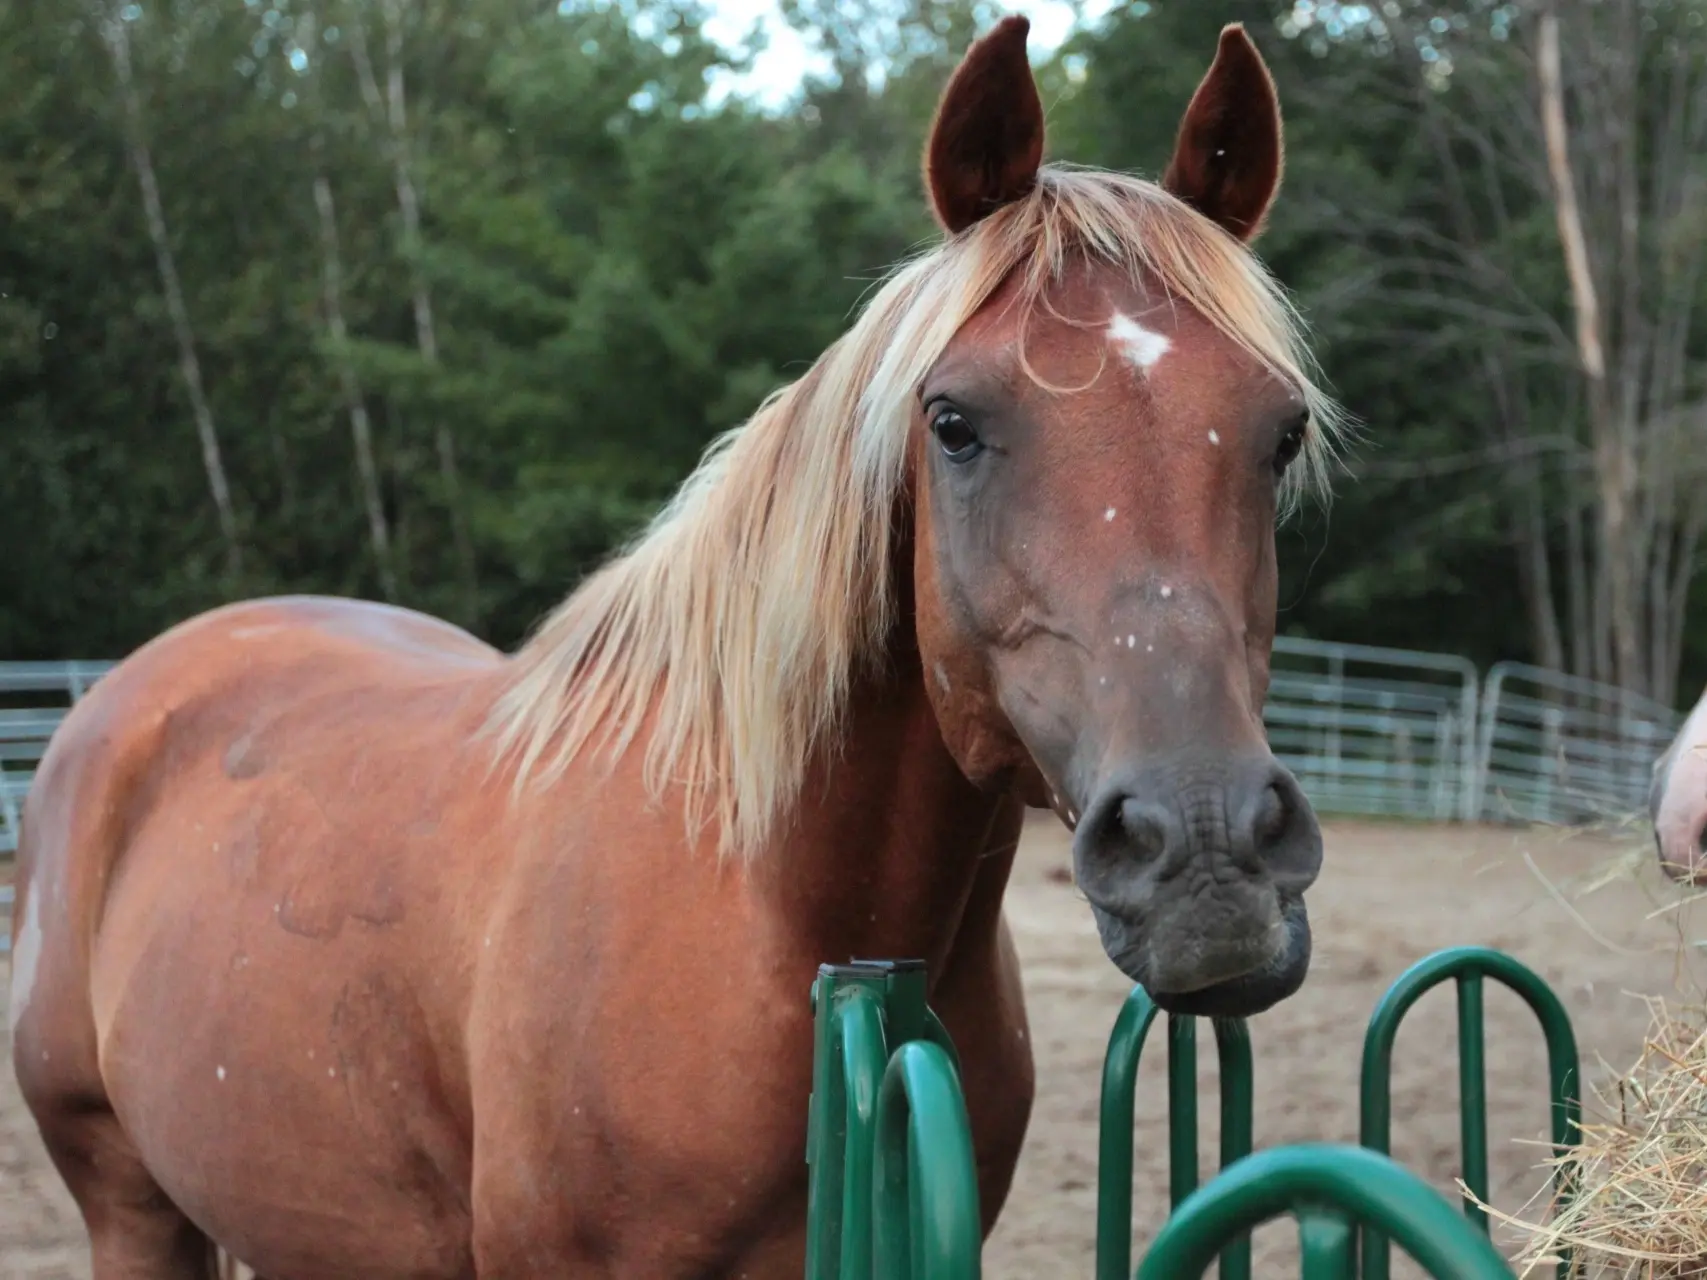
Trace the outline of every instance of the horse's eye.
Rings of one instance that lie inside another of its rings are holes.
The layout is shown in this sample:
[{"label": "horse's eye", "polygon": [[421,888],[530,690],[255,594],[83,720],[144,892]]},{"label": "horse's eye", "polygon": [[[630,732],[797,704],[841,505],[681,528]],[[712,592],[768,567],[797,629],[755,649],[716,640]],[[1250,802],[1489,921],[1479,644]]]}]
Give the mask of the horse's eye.
[{"label": "horse's eye", "polygon": [[977,456],[984,448],[975,430],[962,414],[950,407],[940,406],[933,411],[930,424],[931,430],[944,454],[951,462],[964,463]]},{"label": "horse's eye", "polygon": [[1282,475],[1301,452],[1305,441],[1309,418],[1307,410],[1298,415],[1286,428],[1277,445],[1273,461],[1274,470],[1277,477]]}]

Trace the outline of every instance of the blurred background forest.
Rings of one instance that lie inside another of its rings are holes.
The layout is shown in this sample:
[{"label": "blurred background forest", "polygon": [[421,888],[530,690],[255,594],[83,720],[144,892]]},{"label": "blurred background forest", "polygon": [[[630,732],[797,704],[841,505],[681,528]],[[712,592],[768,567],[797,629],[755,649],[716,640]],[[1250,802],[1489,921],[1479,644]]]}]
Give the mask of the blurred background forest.
[{"label": "blurred background forest", "polygon": [[[510,646],[674,488],[710,441],[833,341],[883,268],[933,235],[918,180],[918,149],[946,71],[1003,7],[970,0],[786,0],[787,19],[821,54],[822,69],[781,104],[713,91],[752,51],[711,41],[702,8],[644,0],[0,0],[0,658],[117,657],[178,619],[227,599],[288,590],[359,594],[427,609]],[[1299,299],[1330,384],[1365,426],[1331,509],[1307,509],[1282,529],[1282,633],[1529,661],[1689,702],[1707,678],[1707,590],[1700,590],[1707,410],[1707,2],[1693,0],[1332,4],[1158,0],[1120,3],[1039,56],[1054,157],[1156,174],[1223,22],[1245,21],[1278,78],[1288,137],[1287,183],[1260,252]]]}]

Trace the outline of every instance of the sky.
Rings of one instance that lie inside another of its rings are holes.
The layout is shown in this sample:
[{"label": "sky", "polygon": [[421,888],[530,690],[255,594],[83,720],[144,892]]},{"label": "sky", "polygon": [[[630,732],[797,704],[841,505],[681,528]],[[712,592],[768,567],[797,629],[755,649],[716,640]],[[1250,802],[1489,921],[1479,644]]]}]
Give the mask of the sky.
[{"label": "sky", "polygon": [[[763,23],[770,40],[750,74],[719,87],[727,91],[748,91],[767,103],[779,103],[797,87],[804,71],[815,64],[816,54],[782,19],[775,0],[709,0],[710,17],[705,31],[720,43],[732,46],[738,43],[756,20]],[[1067,36],[1074,18],[1070,6],[1057,0],[1008,0],[995,6],[1005,12],[1025,13],[1033,22],[1029,43],[1034,56],[1054,48]],[[1087,0],[1083,6],[1087,20],[1094,19],[1111,8],[1114,0]]]}]

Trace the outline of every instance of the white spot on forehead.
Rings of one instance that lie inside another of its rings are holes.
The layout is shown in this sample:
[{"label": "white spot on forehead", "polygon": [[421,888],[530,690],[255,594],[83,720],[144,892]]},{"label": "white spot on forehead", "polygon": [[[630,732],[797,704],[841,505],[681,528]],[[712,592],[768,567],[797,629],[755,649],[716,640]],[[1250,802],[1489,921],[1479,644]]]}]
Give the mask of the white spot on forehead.
[{"label": "white spot on forehead", "polygon": [[1105,521],[1111,521],[1115,518],[1116,510],[1114,507],[1110,506],[1105,510],[1104,517]]},{"label": "white spot on forehead", "polygon": [[1220,439],[1218,432],[1212,429],[1208,433],[1208,439],[1210,443],[1219,445]]},{"label": "white spot on forehead", "polygon": [[32,885],[27,895],[27,903],[22,926],[16,938],[12,958],[9,1022],[11,1031],[15,1034],[31,996],[38,969],[42,940],[39,911],[40,885]]},{"label": "white spot on forehead", "polygon": [[1168,585],[1163,585],[1160,589],[1160,594],[1163,599],[1171,598],[1174,589]]},{"label": "white spot on forehead", "polygon": [[226,1070],[222,1065],[216,1066],[216,1078],[222,1081],[226,1078]]},{"label": "white spot on forehead", "polygon": [[1171,347],[1171,340],[1165,335],[1146,328],[1118,310],[1109,321],[1108,328],[1110,339],[1120,350],[1129,363],[1141,371],[1147,372],[1155,366]]}]

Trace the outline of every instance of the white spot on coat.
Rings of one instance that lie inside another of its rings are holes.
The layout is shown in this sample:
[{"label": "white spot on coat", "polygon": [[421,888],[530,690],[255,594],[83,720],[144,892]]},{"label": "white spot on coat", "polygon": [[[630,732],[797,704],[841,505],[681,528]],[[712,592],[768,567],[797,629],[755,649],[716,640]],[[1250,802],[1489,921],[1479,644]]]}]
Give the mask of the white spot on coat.
[{"label": "white spot on coat", "polygon": [[1167,585],[1163,585],[1160,590],[1160,594],[1163,599],[1171,598],[1173,591],[1172,587]]},{"label": "white spot on coat", "polygon": [[938,662],[933,665],[933,673],[937,684],[941,692],[946,695],[951,692],[951,685],[949,677],[942,663]]},{"label": "white spot on coat", "polygon": [[1105,521],[1111,522],[1115,517],[1117,509],[1111,506],[1105,510],[1104,517]]},{"label": "white spot on coat", "polygon": [[1130,364],[1142,372],[1149,372],[1171,348],[1171,341],[1166,335],[1147,329],[1123,313],[1116,311],[1108,324],[1108,332],[1111,340]]},{"label": "white spot on coat", "polygon": [[1220,438],[1217,431],[1211,429],[1208,433],[1208,439],[1210,443],[1218,445],[1220,442]]},{"label": "white spot on coat", "polygon": [[223,1081],[226,1077],[226,1070],[222,1065],[216,1066],[216,1076],[218,1080]]},{"label": "white spot on coat", "polygon": [[1127,646],[1131,648],[1135,647],[1135,636],[1130,634],[1127,637]]}]

